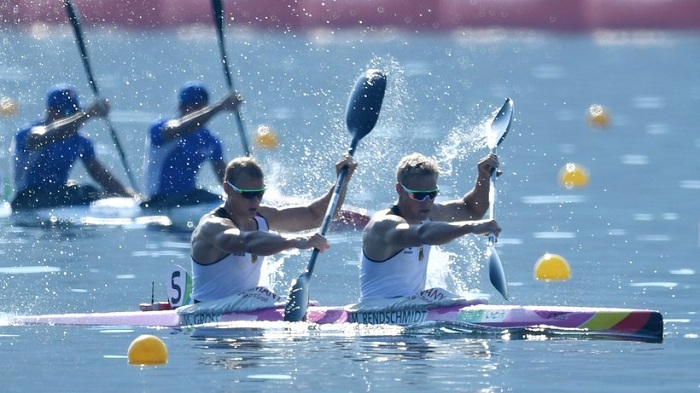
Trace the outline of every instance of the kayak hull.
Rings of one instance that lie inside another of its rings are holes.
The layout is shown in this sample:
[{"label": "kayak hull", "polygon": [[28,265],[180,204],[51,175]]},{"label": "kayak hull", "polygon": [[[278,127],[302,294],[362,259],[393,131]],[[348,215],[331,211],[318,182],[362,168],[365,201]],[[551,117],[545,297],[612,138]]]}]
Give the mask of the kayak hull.
[{"label": "kayak hull", "polygon": [[[659,311],[636,309],[585,307],[494,305],[484,304],[458,305],[419,309],[402,309],[359,311],[349,311],[343,307],[309,306],[306,323],[325,324],[340,324],[351,323],[373,325],[385,324],[403,326],[411,326],[429,322],[440,322],[485,328],[510,329],[550,328],[564,331],[656,342],[661,342],[663,338],[663,318]],[[9,324],[30,325],[84,325],[186,328],[232,322],[283,322],[284,305],[254,311],[202,314],[178,314],[176,310],[111,312],[101,313],[40,315],[34,316],[14,316],[9,319]]]},{"label": "kayak hull", "polygon": [[[139,200],[133,198],[119,197],[112,197],[98,200],[89,205],[52,207],[13,212],[6,201],[0,208],[0,218],[9,217],[14,225],[25,226],[68,225],[104,225],[111,226],[144,225],[169,226],[187,228],[192,228],[204,214],[221,205],[220,201],[158,209],[141,208]],[[333,221],[334,229],[361,229],[368,223],[369,217],[366,210],[352,207],[344,207]],[[277,205],[297,201],[283,199],[279,201],[266,201]]]}]

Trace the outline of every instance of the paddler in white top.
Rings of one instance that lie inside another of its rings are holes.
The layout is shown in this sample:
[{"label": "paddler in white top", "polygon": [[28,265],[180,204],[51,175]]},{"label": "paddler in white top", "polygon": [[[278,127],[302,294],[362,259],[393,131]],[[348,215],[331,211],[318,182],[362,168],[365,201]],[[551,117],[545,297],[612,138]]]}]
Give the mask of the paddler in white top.
[{"label": "paddler in white top", "polygon": [[430,246],[444,244],[467,234],[499,234],[501,229],[495,220],[482,219],[489,206],[490,173],[500,165],[496,154],[489,154],[477,163],[478,175],[475,186],[461,198],[444,202],[434,202],[440,191],[438,185],[439,168],[434,160],[418,153],[412,153],[402,158],[397,167],[395,190],[398,195],[398,202],[390,208],[375,213],[364,230],[360,272],[361,301],[373,298],[393,298],[412,295],[425,289]]},{"label": "paddler in white top", "polygon": [[[266,188],[263,171],[252,157],[240,157],[228,163],[223,184],[225,199],[224,205],[201,218],[191,237],[191,248],[193,283],[192,298],[197,302],[216,300],[258,287],[263,257],[293,248],[302,249],[316,248],[323,251],[329,248],[326,238],[317,233],[290,234],[320,227],[334,192],[335,184],[323,196],[304,205],[275,207],[260,204]],[[357,165],[350,155],[345,155],[336,163],[336,176],[344,167],[348,167],[347,179],[340,192],[336,214],[342,205],[349,180]],[[268,228],[279,233],[269,232]]]}]

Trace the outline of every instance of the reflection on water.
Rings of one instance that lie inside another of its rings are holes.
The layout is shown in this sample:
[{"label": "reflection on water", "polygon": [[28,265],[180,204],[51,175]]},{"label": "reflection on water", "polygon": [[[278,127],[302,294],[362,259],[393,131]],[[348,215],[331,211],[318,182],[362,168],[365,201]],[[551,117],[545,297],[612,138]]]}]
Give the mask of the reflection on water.
[{"label": "reflection on water", "polygon": [[268,355],[264,349],[264,345],[263,340],[247,337],[236,339],[237,338],[214,339],[199,339],[202,341],[196,344],[195,348],[205,352],[199,357],[201,365],[219,367],[229,370],[236,370],[257,367]]},{"label": "reflection on water", "polygon": [[456,386],[472,386],[477,380],[483,391],[499,391],[499,387],[510,384],[500,378],[512,365],[512,360],[501,352],[509,341],[589,341],[593,339],[605,342],[612,338],[603,336],[589,336],[582,332],[549,330],[541,328],[525,329],[485,329],[433,323],[406,329],[389,326],[319,326],[300,324],[290,329],[288,325],[271,323],[262,328],[234,326],[213,326],[193,332],[194,347],[197,351],[198,362],[207,368],[232,372],[231,378],[244,386],[264,380],[275,385],[293,380],[302,387],[311,387],[322,390],[352,382],[352,391],[370,391],[403,384],[416,384],[420,386],[430,386],[432,390],[444,390]]},{"label": "reflection on water", "polygon": [[[420,381],[425,384],[425,379],[434,379],[435,389],[495,372],[502,366],[502,360],[494,359],[491,346],[498,342],[485,337],[473,336],[463,333],[451,333],[422,330],[411,332],[401,331],[394,326],[368,326],[355,325],[315,328],[304,327],[290,330],[280,324],[266,329],[248,328],[198,330],[194,338],[200,364],[217,369],[223,369],[235,372],[234,377],[237,382],[248,383],[261,379],[272,381],[297,380],[299,376],[311,373],[316,376],[314,384],[321,389],[342,385],[343,381],[352,381],[353,391],[364,391],[392,385],[395,381]],[[455,369],[435,372],[437,365]],[[456,373],[451,378],[444,378],[452,372]],[[347,365],[341,369],[336,368],[341,363]]]},{"label": "reflection on water", "polygon": [[[472,374],[466,373],[462,369],[456,379],[475,377],[484,373],[492,373],[502,367],[502,360],[495,354],[499,347],[510,341],[524,341],[573,340],[661,342],[657,339],[630,338],[601,334],[592,334],[581,330],[538,327],[518,329],[491,328],[456,323],[432,322],[405,328],[389,325],[375,325],[343,324],[339,325],[289,324],[274,322],[232,322],[215,324],[195,329],[189,333],[195,342],[194,347],[200,351],[200,363],[207,366],[232,370],[261,367],[265,369],[271,368],[275,373],[268,375],[269,378],[285,379],[300,371],[286,364],[297,354],[302,353],[308,356],[309,351],[326,354],[321,364],[339,362],[343,359],[352,359],[352,363],[369,363],[360,367],[365,373],[371,373],[373,381],[393,379],[398,372],[396,363],[403,364],[401,373],[409,378],[429,375],[427,371],[435,361],[443,365],[458,357],[464,361],[469,361]],[[302,367],[309,367],[314,362],[305,362]],[[440,375],[450,374],[443,370]]]}]

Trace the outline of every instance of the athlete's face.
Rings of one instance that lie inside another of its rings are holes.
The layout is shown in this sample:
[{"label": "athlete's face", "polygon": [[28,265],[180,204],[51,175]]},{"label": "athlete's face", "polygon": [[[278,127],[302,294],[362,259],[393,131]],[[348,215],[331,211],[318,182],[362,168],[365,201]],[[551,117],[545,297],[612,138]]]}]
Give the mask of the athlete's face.
[{"label": "athlete's face", "polygon": [[423,175],[421,176],[416,176],[406,179],[401,183],[396,183],[396,190],[399,195],[399,209],[408,221],[416,220],[422,221],[428,218],[433,208],[434,201],[439,192],[437,184],[437,177],[430,175]]},{"label": "athlete's face", "polygon": [[241,174],[237,179],[226,182],[224,187],[228,198],[233,202],[234,209],[240,214],[254,216],[261,202],[263,196],[266,189],[263,178],[254,178],[245,174]]}]

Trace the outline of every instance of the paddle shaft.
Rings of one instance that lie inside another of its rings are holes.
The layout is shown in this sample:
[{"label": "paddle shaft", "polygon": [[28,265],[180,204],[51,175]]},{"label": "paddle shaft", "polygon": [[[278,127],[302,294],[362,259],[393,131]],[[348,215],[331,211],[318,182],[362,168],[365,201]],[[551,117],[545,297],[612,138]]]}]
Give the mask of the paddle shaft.
[{"label": "paddle shaft", "polygon": [[[490,176],[489,202],[489,211],[490,209],[489,217],[491,220],[495,219],[495,214],[496,192],[496,169],[494,168]],[[496,241],[496,237],[494,233],[489,233],[488,237],[488,241],[491,246],[495,245]],[[492,149],[492,153],[495,154],[495,149]]]},{"label": "paddle shaft", "polygon": [[[76,10],[70,0],[64,0],[64,4],[66,8],[68,16],[74,31],[81,56],[82,62],[88,78],[90,87],[96,97],[100,97],[99,89],[94,77],[87,52],[86,46],[84,40],[80,21]],[[105,121],[108,127],[113,142],[116,148],[132,188],[137,191],[138,189],[134,176],[128,164],[124,150],[120,142],[116,132],[109,118],[105,116]]]},{"label": "paddle shaft", "polygon": [[[347,178],[348,168],[344,167],[339,174],[332,199],[325,214],[323,222],[319,232],[320,234],[325,236],[332,220],[332,217],[337,207],[341,192]],[[321,250],[314,248],[307,267],[305,274],[311,276],[313,272],[318,255]],[[352,144],[348,154],[352,157],[359,141],[357,138],[353,138]]]},{"label": "paddle shaft", "polygon": [[[490,175],[489,200],[489,217],[491,220],[495,219],[496,189],[497,168],[492,168]],[[494,246],[497,240],[497,239],[494,233],[489,233],[488,237],[488,241],[490,246]],[[489,151],[493,154],[496,154],[496,147],[494,147]],[[500,143],[503,139],[501,137]]]},{"label": "paddle shaft", "polygon": [[[234,86],[229,67],[228,58],[226,52],[224,36],[224,13],[222,0],[212,0],[212,5],[217,33],[218,41],[226,83],[229,91],[234,91]],[[234,113],[238,129],[242,147],[246,156],[250,156],[250,150],[240,112],[237,108]]]}]

